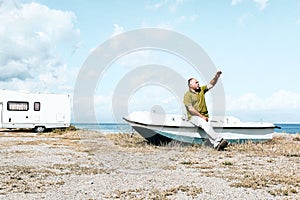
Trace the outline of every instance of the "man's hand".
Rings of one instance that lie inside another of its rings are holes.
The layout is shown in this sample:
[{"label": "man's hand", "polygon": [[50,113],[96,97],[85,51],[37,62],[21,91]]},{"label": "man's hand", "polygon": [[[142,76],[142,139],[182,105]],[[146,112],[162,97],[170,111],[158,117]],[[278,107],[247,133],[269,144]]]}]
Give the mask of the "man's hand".
[{"label": "man's hand", "polygon": [[193,115],[201,117],[203,116],[192,106],[187,106],[188,111]]},{"label": "man's hand", "polygon": [[223,71],[219,71],[216,73],[216,77],[219,78],[221,76],[222,72]]},{"label": "man's hand", "polygon": [[200,114],[193,106],[188,106],[187,108],[192,115],[198,116],[204,119],[208,122],[208,120],[209,118],[205,116]]},{"label": "man's hand", "polygon": [[207,123],[209,119],[209,118],[205,116],[202,116],[203,120],[204,118]]}]

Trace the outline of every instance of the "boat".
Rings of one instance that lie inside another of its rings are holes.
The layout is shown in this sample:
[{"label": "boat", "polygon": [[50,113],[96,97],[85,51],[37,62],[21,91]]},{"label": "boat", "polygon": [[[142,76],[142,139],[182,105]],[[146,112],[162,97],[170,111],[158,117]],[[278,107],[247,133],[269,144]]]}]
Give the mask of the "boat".
[{"label": "boat", "polygon": [[[123,118],[134,130],[151,143],[155,145],[167,144],[172,141],[175,141],[183,143],[196,144],[205,144],[209,143],[208,137],[203,129],[194,125],[188,121],[186,115],[172,114],[166,114],[144,111],[136,111],[138,112],[133,112]],[[254,142],[271,140],[273,136],[275,128],[279,128],[272,123],[262,122],[241,122],[238,118],[230,116],[220,117],[221,116],[211,117],[210,123],[214,130],[219,133],[221,137],[232,143],[242,143],[250,140]]]}]

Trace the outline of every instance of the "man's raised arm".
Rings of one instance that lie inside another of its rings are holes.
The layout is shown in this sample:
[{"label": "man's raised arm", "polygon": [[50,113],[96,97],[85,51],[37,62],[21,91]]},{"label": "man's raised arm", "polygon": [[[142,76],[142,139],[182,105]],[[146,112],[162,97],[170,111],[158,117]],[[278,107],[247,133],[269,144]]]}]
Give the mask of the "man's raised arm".
[{"label": "man's raised arm", "polygon": [[214,77],[207,86],[208,90],[214,87],[222,73],[221,71],[218,71]]}]

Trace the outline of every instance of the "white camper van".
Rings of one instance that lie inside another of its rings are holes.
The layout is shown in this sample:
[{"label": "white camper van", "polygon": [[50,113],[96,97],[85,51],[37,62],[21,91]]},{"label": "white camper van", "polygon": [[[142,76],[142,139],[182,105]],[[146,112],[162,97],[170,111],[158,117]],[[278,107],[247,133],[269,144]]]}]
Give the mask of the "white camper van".
[{"label": "white camper van", "polygon": [[45,94],[22,92],[10,91],[4,90],[0,90],[0,128],[7,128],[11,129],[16,128],[32,128],[38,132],[42,132],[48,128],[53,128],[70,127],[70,95],[60,94]]}]

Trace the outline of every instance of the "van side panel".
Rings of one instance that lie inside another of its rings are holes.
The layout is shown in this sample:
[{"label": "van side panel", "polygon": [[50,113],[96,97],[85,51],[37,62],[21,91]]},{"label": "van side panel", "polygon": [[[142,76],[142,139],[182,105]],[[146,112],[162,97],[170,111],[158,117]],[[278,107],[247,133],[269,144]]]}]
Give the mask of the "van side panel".
[{"label": "van side panel", "polygon": [[66,127],[70,126],[70,106],[71,104],[70,95],[64,94],[44,94],[28,93],[9,91],[0,91],[0,105],[2,102],[2,128],[33,128],[38,126],[42,126],[48,128],[62,127]]}]

